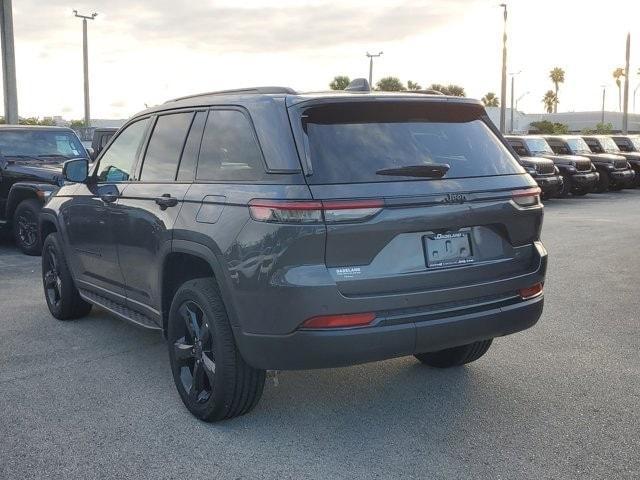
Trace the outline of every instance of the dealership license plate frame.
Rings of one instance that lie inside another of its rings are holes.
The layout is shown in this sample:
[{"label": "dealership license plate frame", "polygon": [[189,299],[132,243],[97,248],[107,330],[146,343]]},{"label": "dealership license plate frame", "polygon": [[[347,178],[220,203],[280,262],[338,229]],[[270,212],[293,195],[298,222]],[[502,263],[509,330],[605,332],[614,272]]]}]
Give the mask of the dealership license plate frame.
[{"label": "dealership license plate frame", "polygon": [[[439,234],[427,235],[423,237],[423,245],[425,252],[425,260],[428,268],[433,269],[465,265],[475,262],[473,247],[471,239],[470,232],[448,232]],[[466,248],[468,254],[460,254],[461,248]],[[450,253],[446,252],[449,247]],[[448,247],[446,242],[450,242]]]}]

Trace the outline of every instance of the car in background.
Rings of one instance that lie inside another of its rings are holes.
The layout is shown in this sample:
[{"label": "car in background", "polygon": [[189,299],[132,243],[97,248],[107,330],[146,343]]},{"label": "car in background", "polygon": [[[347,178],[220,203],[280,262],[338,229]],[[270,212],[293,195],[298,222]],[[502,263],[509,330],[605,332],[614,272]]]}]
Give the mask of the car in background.
[{"label": "car in background", "polygon": [[635,173],[630,167],[626,159],[623,156],[604,153],[594,153],[589,147],[583,138],[577,135],[559,135],[555,136],[543,136],[554,152],[559,155],[574,155],[583,156],[589,158],[599,174],[598,182],[594,191],[598,193],[602,193],[608,190],[619,190],[623,188],[631,186],[635,177]]},{"label": "car in background", "polygon": [[[175,386],[186,407],[198,418],[212,422],[250,412],[262,394],[266,370],[327,368],[413,355],[423,364],[439,368],[456,367],[480,359],[496,338],[534,326],[542,312],[547,253],[540,239],[543,216],[539,187],[520,165],[477,100],[448,96],[363,90],[305,94],[281,87],[263,87],[179,98],[137,114],[122,127],[100,156],[90,173],[85,159],[65,162],[65,179],[77,183],[62,187],[41,212],[43,238],[42,277],[46,301],[52,316],[62,320],[83,317],[96,304],[127,321],[165,333]],[[366,80],[353,81],[367,88]]]},{"label": "car in background", "polygon": [[583,138],[593,152],[598,153],[606,153],[613,154],[625,157],[630,166],[634,170],[635,176],[633,183],[636,187],[640,185],[640,152],[622,150],[612,136],[598,135],[593,135],[589,136],[583,136]]},{"label": "car in background", "polygon": [[513,149],[523,158],[532,157],[548,159],[554,164],[561,177],[561,188],[558,193],[558,196],[565,197],[571,193],[575,195],[584,195],[592,191],[597,184],[599,175],[589,158],[583,156],[565,155],[559,155],[555,154],[545,139],[541,136],[507,135],[506,138]]},{"label": "car in background", "polygon": [[63,183],[62,166],[65,161],[71,159],[89,159],[88,153],[73,130],[65,127],[39,126],[24,126],[2,125],[0,129],[0,226],[11,229],[17,246],[26,254],[37,255],[41,253],[41,241],[38,228],[38,215],[43,205]]},{"label": "car in background", "polygon": [[611,135],[611,137],[619,148],[621,152],[640,152],[640,135],[628,135],[614,134],[616,135]]},{"label": "car in background", "polygon": [[92,151],[91,155],[94,160],[99,154],[114,136],[118,129],[116,128],[96,128],[94,131],[91,144]]}]

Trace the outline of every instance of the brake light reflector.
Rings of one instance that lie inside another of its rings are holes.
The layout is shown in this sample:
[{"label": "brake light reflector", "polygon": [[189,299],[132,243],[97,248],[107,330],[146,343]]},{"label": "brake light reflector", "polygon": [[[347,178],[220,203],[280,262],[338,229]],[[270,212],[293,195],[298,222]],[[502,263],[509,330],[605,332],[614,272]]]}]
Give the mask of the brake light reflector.
[{"label": "brake light reflector", "polygon": [[518,293],[524,300],[533,298],[542,294],[543,290],[543,283],[537,283],[529,287],[518,290]]},{"label": "brake light reflector", "polygon": [[540,204],[540,198],[541,190],[538,186],[534,188],[532,188],[514,191],[512,193],[512,198],[514,202],[520,206],[524,207],[528,207],[533,206]]},{"label": "brake light reflector", "polygon": [[308,200],[298,201],[253,199],[249,203],[250,216],[256,221],[280,223],[318,223],[324,221],[332,223],[355,221],[363,221],[379,213],[384,208],[384,201],[380,199],[366,200],[338,200],[318,201]]},{"label": "brake light reflector", "polygon": [[302,328],[338,328],[364,326],[368,325],[376,318],[374,313],[358,313],[356,314],[328,315],[313,317],[307,320],[302,324]]}]

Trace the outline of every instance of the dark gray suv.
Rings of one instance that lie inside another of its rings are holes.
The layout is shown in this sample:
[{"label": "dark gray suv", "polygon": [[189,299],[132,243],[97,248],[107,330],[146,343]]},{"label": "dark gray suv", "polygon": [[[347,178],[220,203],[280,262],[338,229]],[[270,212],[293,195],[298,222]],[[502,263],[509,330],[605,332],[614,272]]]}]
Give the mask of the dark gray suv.
[{"label": "dark gray suv", "polygon": [[254,408],[262,393],[266,370],[337,367],[410,355],[433,367],[452,367],[474,361],[486,352],[494,338],[534,326],[542,312],[547,253],[540,240],[543,211],[535,181],[523,170],[478,101],[439,95],[353,91],[301,95],[290,89],[270,87],[198,95],[174,100],[136,115],[115,136],[88,173],[86,160],[68,161],[63,170],[67,183],[47,204],[40,219],[44,245],[42,274],[46,300],[53,317],[63,320],[86,316],[94,303],[128,321],[163,332],[168,341],[171,367],[179,394],[192,414],[211,422],[243,414]]}]

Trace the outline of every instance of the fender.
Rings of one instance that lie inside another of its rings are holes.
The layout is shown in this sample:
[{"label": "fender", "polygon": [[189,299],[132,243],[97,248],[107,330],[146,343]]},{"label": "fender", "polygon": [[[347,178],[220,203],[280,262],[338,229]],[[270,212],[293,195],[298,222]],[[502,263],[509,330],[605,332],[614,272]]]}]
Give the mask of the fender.
[{"label": "fender", "polygon": [[[212,270],[219,286],[223,301],[225,305],[234,332],[240,326],[228,284],[228,279],[224,272],[221,262],[214,252],[208,247],[200,243],[189,240],[177,239],[173,239],[171,253],[183,253],[190,254],[199,258],[208,263]],[[162,285],[163,278],[160,278],[159,285]],[[162,277],[164,268],[159,272]]]},{"label": "fender", "polygon": [[18,204],[23,200],[27,198],[35,198],[41,201],[43,205],[49,197],[55,193],[59,188],[57,185],[37,182],[16,182],[11,187],[8,194],[5,213],[7,219],[11,219]]}]

